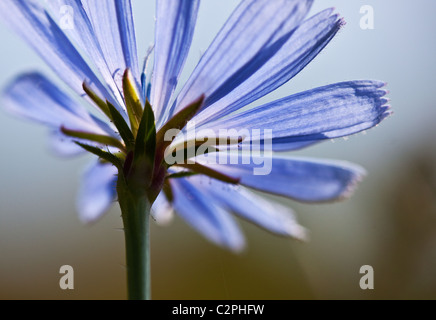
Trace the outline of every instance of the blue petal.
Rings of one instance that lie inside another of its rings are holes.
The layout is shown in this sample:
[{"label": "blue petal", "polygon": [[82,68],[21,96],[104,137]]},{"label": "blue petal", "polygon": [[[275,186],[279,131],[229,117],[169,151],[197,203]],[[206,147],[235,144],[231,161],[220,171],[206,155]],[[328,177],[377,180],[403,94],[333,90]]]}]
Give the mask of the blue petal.
[{"label": "blue petal", "polygon": [[36,0],[17,1],[13,0],[2,0],[0,3],[0,16],[5,23],[20,35],[38,53],[63,81],[65,81],[73,90],[79,94],[83,94],[82,82],[86,81],[92,89],[101,96],[106,98],[115,103],[111,95],[88,65],[68,38],[53,19],[48,14],[44,9],[41,2]]},{"label": "blue petal", "polygon": [[131,0],[114,0],[116,8],[117,14],[117,19],[119,27],[119,31],[125,60],[125,65],[130,68],[135,79],[139,82],[140,78],[139,73],[139,66],[137,52],[137,47],[135,29],[132,9]]},{"label": "blue petal", "polygon": [[351,81],[339,83],[317,88],[290,96],[240,113],[215,122],[206,124],[205,127],[212,129],[217,132],[221,129],[234,129],[238,131],[244,129],[252,133],[258,130],[259,135],[254,134],[243,143],[250,141],[263,141],[266,130],[272,130],[273,151],[280,151],[294,149],[298,146],[309,145],[323,139],[329,139],[353,134],[370,128],[378,124],[392,112],[386,104],[388,100],[384,97],[387,91],[381,88],[386,84],[378,81]]},{"label": "blue petal", "polygon": [[164,193],[165,192],[161,192],[156,199],[152,206],[151,214],[153,218],[156,222],[157,223],[161,225],[165,225],[169,223],[172,219],[173,217],[174,211],[171,205],[168,201]]},{"label": "blue petal", "polygon": [[[319,140],[296,141],[293,137],[289,138],[280,138],[272,139],[271,144],[272,142],[272,151],[276,152],[293,151],[303,149],[318,143],[322,141],[323,136],[319,134]],[[256,143],[260,143],[261,145],[265,143],[265,141],[263,138],[255,142]],[[248,144],[248,141],[242,143],[241,147],[242,149],[245,144]],[[315,135],[314,138],[315,140]]]},{"label": "blue petal", "polygon": [[244,239],[239,229],[234,220],[229,213],[215,204],[214,199],[209,196],[185,178],[171,180],[174,198],[173,205],[178,214],[190,225],[212,242],[218,245],[226,247],[234,251],[240,251],[245,245]]},{"label": "blue petal", "polygon": [[305,240],[307,237],[306,230],[297,222],[293,212],[290,208],[269,201],[262,197],[257,195],[246,188],[239,186],[232,185],[200,175],[189,177],[190,182],[195,184],[212,196],[214,200],[221,206],[243,218],[269,231],[280,235],[293,237],[300,240]]},{"label": "blue petal", "polygon": [[356,165],[340,161],[315,160],[274,155],[270,157],[240,155],[229,153],[225,154],[221,153],[215,155],[211,154],[196,157],[197,161],[231,177],[240,179],[240,184],[257,190],[286,197],[305,202],[323,202],[341,199],[350,196],[354,190],[357,183],[361,180],[365,173],[364,169]]},{"label": "blue petal", "polygon": [[101,162],[97,161],[87,168],[84,173],[78,195],[77,204],[80,220],[85,223],[89,223],[94,222],[100,218],[111,206],[115,200],[116,194],[117,170],[112,164],[102,164]]},{"label": "blue petal", "polygon": [[242,74],[248,73],[243,83],[228,82],[227,95],[218,100],[200,114],[195,119],[197,125],[220,118],[249,104],[276,89],[291,79],[297,74],[311,61],[317,56],[336,34],[343,24],[343,19],[338,19],[338,15],[331,15],[333,9],[328,9],[323,11],[302,23],[280,49],[253,74],[251,70],[243,69]]},{"label": "blue petal", "polygon": [[181,72],[190,48],[197,16],[199,4],[199,0],[184,0],[174,1],[158,0],[157,3],[155,47],[155,57],[151,93],[151,103],[157,116],[157,126],[159,127],[163,124],[164,118],[163,113],[175,89]]},{"label": "blue petal", "polygon": [[89,114],[82,105],[73,100],[49,80],[39,73],[29,73],[20,76],[11,83],[5,90],[1,98],[2,106],[8,111],[14,115],[40,123],[47,126],[52,129],[50,141],[50,149],[60,156],[72,156],[83,153],[83,149],[78,146],[74,143],[74,139],[67,137],[60,131],[61,125],[73,130],[84,131],[117,137],[114,130],[107,124]]},{"label": "blue petal", "polygon": [[15,115],[41,123],[51,128],[59,129],[62,125],[70,129],[86,131],[98,134],[108,134],[82,106],[73,100],[49,80],[39,73],[29,73],[20,76],[11,83],[5,90],[2,97],[2,104],[7,110]]},{"label": "blue petal", "polygon": [[[97,67],[106,83],[117,100],[120,106],[124,106],[122,95],[120,93],[119,83],[115,83],[113,76],[114,70],[109,68],[107,61],[112,61],[112,58],[105,58],[100,45],[93,29],[93,27],[84,9],[80,0],[52,0],[46,2],[47,8],[56,21],[60,23],[71,23],[71,28],[64,28],[63,31],[72,41],[81,52],[85,53],[92,63]],[[120,60],[118,64],[120,67],[124,65],[124,60]],[[72,19],[71,21],[66,19]]]},{"label": "blue petal", "polygon": [[95,34],[109,68],[119,88],[122,89],[122,76],[126,68],[129,68],[138,84],[140,83],[139,67],[137,54],[136,39],[131,4],[131,0],[106,0],[102,1],[88,0],[82,0],[83,6],[90,20]]},{"label": "blue petal", "polygon": [[249,0],[241,2],[203,56],[179,95],[171,113],[173,114],[186,106],[203,94],[206,96],[205,108],[223,97],[255,72],[278,51],[306,15],[312,4],[312,0]]}]

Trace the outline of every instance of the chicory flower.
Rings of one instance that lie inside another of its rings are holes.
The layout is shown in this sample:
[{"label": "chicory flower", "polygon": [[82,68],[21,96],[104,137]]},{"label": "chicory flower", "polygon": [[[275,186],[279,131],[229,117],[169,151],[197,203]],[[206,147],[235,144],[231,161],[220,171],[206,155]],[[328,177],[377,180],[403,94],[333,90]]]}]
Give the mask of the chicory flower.
[{"label": "chicory flower", "polygon": [[[95,221],[103,215],[118,197],[126,230],[135,229],[135,219],[124,217],[127,212],[148,211],[151,207],[155,221],[167,221],[173,209],[193,227],[213,242],[236,251],[244,247],[244,239],[230,212],[277,234],[305,239],[305,229],[298,224],[290,208],[268,201],[251,190],[274,194],[305,202],[324,202],[348,197],[364,174],[362,167],[344,162],[298,158],[280,154],[280,152],[300,149],[329,139],[351,135],[375,126],[390,114],[383,82],[368,80],[342,82],[310,90],[250,108],[246,107],[290,80],[315,58],[344,25],[344,21],[329,8],[307,19],[313,0],[243,0],[219,32],[178,94],[175,94],[179,78],[187,57],[193,36],[200,0],[157,0],[153,71],[148,76],[138,63],[135,30],[130,0],[22,0],[1,0],[0,7],[2,20],[24,38],[80,99],[72,98],[45,76],[37,72],[26,73],[14,80],[4,92],[1,105],[17,115],[42,123],[51,129],[50,143],[60,155],[71,156],[87,151],[99,157],[85,172],[77,203],[81,220],[85,222]],[[268,156],[269,166],[263,174],[255,174],[260,164],[264,164]],[[170,164],[166,161],[181,150],[181,160]],[[69,21],[62,21],[69,10],[73,13]],[[206,139],[198,133],[206,132],[215,139]],[[259,147],[260,152],[243,152],[254,148]],[[175,135],[166,135],[170,130],[177,130]],[[192,123],[197,130],[192,134]]]}]

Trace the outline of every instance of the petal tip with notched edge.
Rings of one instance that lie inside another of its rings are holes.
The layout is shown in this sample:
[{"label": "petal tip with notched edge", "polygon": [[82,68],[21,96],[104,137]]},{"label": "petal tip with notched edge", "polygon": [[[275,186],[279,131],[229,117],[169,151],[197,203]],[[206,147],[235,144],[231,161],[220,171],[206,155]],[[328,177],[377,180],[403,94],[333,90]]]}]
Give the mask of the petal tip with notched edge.
[{"label": "petal tip with notched edge", "polygon": [[344,187],[344,191],[340,194],[336,200],[337,201],[341,201],[349,198],[354,194],[357,189],[358,186],[363,180],[367,175],[367,171],[362,167],[359,166],[355,164],[348,164],[348,170],[353,170],[350,178],[348,184]]}]

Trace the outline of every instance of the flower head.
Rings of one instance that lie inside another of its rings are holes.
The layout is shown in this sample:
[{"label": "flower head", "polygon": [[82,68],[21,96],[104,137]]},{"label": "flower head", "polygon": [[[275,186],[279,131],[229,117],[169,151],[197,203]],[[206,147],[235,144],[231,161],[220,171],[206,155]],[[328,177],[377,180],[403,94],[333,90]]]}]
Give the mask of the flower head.
[{"label": "flower head", "polygon": [[[158,222],[169,219],[172,208],[193,227],[215,243],[237,251],[244,246],[244,240],[231,212],[277,234],[304,239],[307,233],[297,222],[289,208],[268,201],[255,193],[251,189],[282,196],[305,202],[331,201],[349,196],[365,172],[361,167],[344,162],[306,159],[286,156],[279,152],[296,150],[325,140],[349,135],[371,128],[390,114],[383,82],[366,80],[342,82],[310,90],[247,109],[248,105],[276,89],[294,77],[326,46],[344,24],[343,20],[329,8],[307,19],[313,0],[243,0],[225,23],[178,94],[175,93],[193,36],[200,0],[157,0],[157,6],[153,69],[150,77],[139,67],[131,0],[89,0],[27,1],[1,0],[0,7],[1,18],[31,45],[55,72],[82,100],[73,99],[47,78],[36,72],[20,75],[3,93],[2,105],[17,115],[42,123],[52,129],[51,142],[57,153],[70,156],[87,150],[100,158],[85,171],[77,205],[81,219],[86,222],[94,221],[104,214],[116,198],[116,185],[122,180],[135,192],[146,194],[153,206],[153,215]],[[68,28],[62,27],[67,10],[73,12]],[[84,106],[89,104],[95,106],[91,112]]]}]

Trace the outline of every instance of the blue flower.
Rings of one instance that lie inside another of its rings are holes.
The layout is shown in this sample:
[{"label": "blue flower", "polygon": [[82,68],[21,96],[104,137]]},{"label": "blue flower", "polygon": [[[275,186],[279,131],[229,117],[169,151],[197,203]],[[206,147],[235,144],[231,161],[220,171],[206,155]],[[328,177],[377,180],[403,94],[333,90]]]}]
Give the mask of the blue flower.
[{"label": "blue flower", "polygon": [[[103,158],[89,166],[84,174],[78,201],[79,217],[85,222],[95,221],[109,209],[116,197],[117,174],[130,172],[133,154],[142,148],[152,168],[146,167],[137,180],[147,177],[154,218],[161,223],[170,218],[172,208],[193,227],[214,243],[238,251],[244,246],[244,239],[230,212],[277,234],[303,239],[307,235],[289,208],[267,201],[251,189],[306,202],[324,202],[348,197],[364,174],[364,169],[346,162],[306,159],[286,156],[277,152],[300,149],[328,139],[351,135],[375,126],[390,114],[383,82],[366,80],[342,82],[310,90],[250,108],[244,108],[292,79],[328,44],[344,24],[343,20],[329,8],[307,19],[313,0],[245,0],[240,3],[215,38],[178,94],[175,90],[191,44],[200,0],[157,1],[153,72],[148,79],[139,66],[131,1],[60,0],[43,2],[38,0],[1,0],[0,7],[2,20],[24,38],[55,72],[83,100],[73,99],[50,80],[37,72],[27,73],[14,80],[3,94],[2,105],[15,114],[46,125],[51,129],[51,145],[58,154],[68,156],[79,154],[87,150]],[[163,146],[185,145],[188,130],[185,126],[189,120],[199,129],[214,133],[218,138],[222,129],[259,133],[211,153],[198,155],[192,164],[165,166]],[[264,146],[270,143],[272,150],[271,168],[266,176],[253,173],[262,156],[228,151],[257,142]],[[178,137],[166,144],[162,140],[163,129],[184,129]],[[149,107],[156,121],[148,125],[142,124]],[[226,153],[227,162],[204,160],[217,158]],[[98,107],[88,111],[89,102]],[[141,133],[145,139],[138,143]],[[73,16],[65,16],[70,10]]]}]

